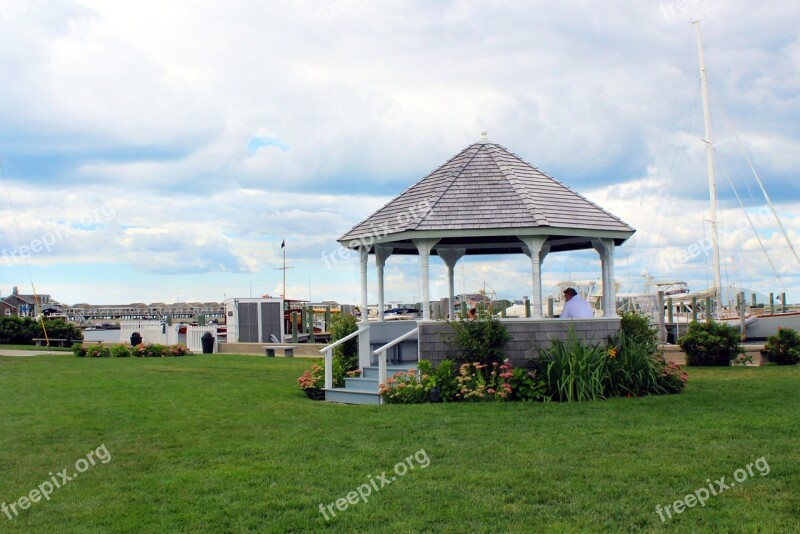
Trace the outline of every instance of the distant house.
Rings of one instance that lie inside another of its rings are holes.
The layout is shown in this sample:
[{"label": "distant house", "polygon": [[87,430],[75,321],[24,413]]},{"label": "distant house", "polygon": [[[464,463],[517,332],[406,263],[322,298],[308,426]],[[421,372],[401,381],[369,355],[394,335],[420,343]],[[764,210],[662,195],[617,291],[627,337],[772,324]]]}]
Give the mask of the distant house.
[{"label": "distant house", "polygon": [[37,315],[37,298],[39,308],[51,303],[50,295],[45,294],[35,295],[31,295],[19,294],[17,285],[12,288],[12,294],[4,298],[0,302],[0,313],[5,316],[33,317]]}]

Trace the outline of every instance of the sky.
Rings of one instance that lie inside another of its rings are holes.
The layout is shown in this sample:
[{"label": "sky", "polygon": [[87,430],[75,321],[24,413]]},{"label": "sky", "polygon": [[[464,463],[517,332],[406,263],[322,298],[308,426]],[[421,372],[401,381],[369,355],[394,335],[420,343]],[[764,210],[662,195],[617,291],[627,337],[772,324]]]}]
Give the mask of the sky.
[{"label": "sky", "polygon": [[[480,137],[481,133],[624,220],[638,230],[616,253],[616,273],[623,292],[641,292],[644,272],[656,279],[686,280],[694,291],[711,285],[709,205],[696,38],[690,20],[700,18],[709,77],[717,171],[723,283],[765,293],[787,291],[790,301],[800,301],[800,269],[741,154],[748,153],[793,244],[800,231],[800,40],[800,5],[774,1],[730,0],[510,2],[504,1],[229,0],[225,1],[0,0],[0,154],[4,175],[0,204],[0,291],[42,292],[66,304],[201,301],[282,293],[282,243],[285,239],[287,297],[355,303],[359,292],[357,257],[332,260],[339,236]],[[530,264],[525,256],[471,257],[456,273],[456,290],[472,292],[482,287],[502,298],[530,295]],[[601,270],[596,252],[549,255],[542,268],[545,295],[560,280],[599,280]],[[391,257],[386,266],[387,300],[413,302],[420,297],[417,257]],[[432,298],[446,297],[446,272],[440,260],[432,260]],[[371,269],[370,301],[377,301]]]}]

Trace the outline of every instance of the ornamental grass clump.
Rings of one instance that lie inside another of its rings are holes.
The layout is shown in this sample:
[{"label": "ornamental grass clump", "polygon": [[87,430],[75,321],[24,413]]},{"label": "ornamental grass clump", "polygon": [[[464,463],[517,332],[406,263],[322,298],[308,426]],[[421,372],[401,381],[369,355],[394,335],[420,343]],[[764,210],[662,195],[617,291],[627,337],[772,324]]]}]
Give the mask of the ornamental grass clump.
[{"label": "ornamental grass clump", "polygon": [[584,344],[578,337],[571,325],[566,341],[553,338],[550,350],[539,350],[539,356],[536,363],[546,380],[549,395],[554,401],[570,402],[605,399],[610,385],[610,378],[608,362],[613,353],[602,344]]}]

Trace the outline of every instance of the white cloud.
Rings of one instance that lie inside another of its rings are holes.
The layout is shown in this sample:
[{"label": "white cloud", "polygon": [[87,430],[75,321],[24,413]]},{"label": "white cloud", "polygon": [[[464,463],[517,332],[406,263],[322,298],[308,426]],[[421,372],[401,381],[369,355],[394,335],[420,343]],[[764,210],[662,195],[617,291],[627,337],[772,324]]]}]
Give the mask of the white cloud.
[{"label": "white cloud", "polygon": [[[171,2],[46,1],[6,2],[0,16],[0,64],[9,82],[0,87],[0,146],[25,243],[78,219],[85,209],[111,202],[117,215],[98,227],[78,227],[47,254],[31,255],[33,265],[119,265],[144,281],[158,273],[226,273],[232,286],[243,287],[238,276],[260,276],[260,285],[274,293],[281,240],[286,239],[295,269],[291,290],[308,293],[307,278],[312,276],[312,292],[349,301],[358,292],[357,273],[325,267],[321,254],[337,250],[336,237],[488,130],[491,138],[621,216],[640,231],[621,251],[619,272],[634,275],[677,255],[703,236],[704,191],[689,186],[704,183],[702,126],[698,112],[683,130],[696,93],[697,67],[690,17],[707,15],[703,28],[714,96],[718,94],[793,232],[798,232],[796,168],[800,47],[796,35],[800,7],[743,1],[565,3],[533,2],[372,3],[358,0],[197,3],[182,0]],[[465,284],[470,292],[485,281],[499,292],[520,296],[528,292],[527,262],[522,258],[505,263],[472,263]],[[549,257],[546,285],[573,274],[589,279],[597,268],[591,256],[581,256],[580,273],[571,273],[573,263]],[[417,293],[413,261],[391,259],[394,292],[409,297]],[[717,152],[739,188],[738,165],[727,157],[735,143],[716,109]],[[729,256],[756,254],[758,243],[735,232],[724,246]],[[0,246],[13,249],[19,246],[8,212],[1,214]],[[699,262],[671,262],[698,284],[706,278]],[[738,264],[739,275],[763,283],[763,271]],[[765,241],[780,260],[778,236],[765,233]],[[251,148],[253,138],[274,139],[273,145]],[[192,281],[200,301],[206,284]],[[783,261],[781,267],[791,279],[792,262]],[[734,211],[722,213],[729,222],[739,217]]]}]

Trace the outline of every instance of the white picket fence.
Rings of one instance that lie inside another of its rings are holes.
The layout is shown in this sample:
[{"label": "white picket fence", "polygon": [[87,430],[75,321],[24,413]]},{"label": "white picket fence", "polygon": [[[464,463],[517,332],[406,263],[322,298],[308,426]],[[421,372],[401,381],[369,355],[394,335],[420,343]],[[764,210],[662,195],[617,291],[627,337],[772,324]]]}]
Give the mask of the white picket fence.
[{"label": "white picket fence", "polygon": [[202,353],[202,347],[201,338],[205,332],[210,332],[214,337],[214,352],[217,352],[216,348],[217,346],[217,329],[216,325],[208,325],[206,326],[187,326],[186,340],[186,344],[189,349],[190,350],[195,353]]},{"label": "white picket fence", "polygon": [[120,342],[129,344],[131,336],[134,332],[138,332],[142,337],[143,343],[155,343],[167,345],[177,344],[179,336],[178,331],[179,325],[168,325],[160,321],[133,320],[129,321],[120,321]]},{"label": "white picket fence", "polygon": [[216,352],[218,337],[216,325],[198,326],[186,326],[185,340],[178,332],[180,325],[168,325],[160,321],[136,320],[120,322],[120,342],[129,344],[132,333],[137,332],[142,336],[143,343],[154,343],[172,345],[181,342],[185,343],[188,349],[195,353],[202,353],[201,339],[204,333],[209,332],[215,337],[214,352]]}]

